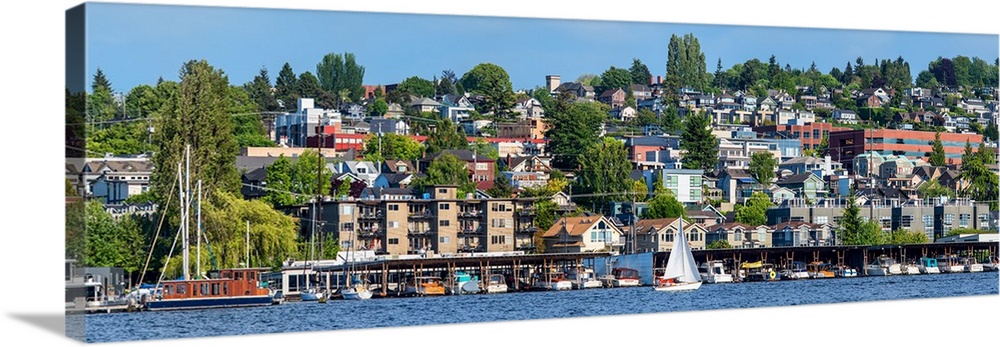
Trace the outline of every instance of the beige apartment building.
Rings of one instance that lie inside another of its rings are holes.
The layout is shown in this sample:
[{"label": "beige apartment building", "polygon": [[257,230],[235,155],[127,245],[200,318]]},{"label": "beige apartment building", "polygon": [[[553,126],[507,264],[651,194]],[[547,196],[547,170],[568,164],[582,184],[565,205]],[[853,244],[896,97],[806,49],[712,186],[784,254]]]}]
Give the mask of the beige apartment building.
[{"label": "beige apartment building", "polygon": [[[423,196],[411,199],[370,199],[340,200],[324,202],[322,208],[324,232],[333,232],[338,238],[341,249],[346,250],[353,246],[355,250],[371,250],[378,254],[394,255],[417,254],[445,254],[522,251],[534,251],[533,235],[538,230],[534,225],[534,208],[531,200],[506,199],[458,199],[456,185],[437,185],[429,188]],[[298,214],[306,220],[311,214],[311,205],[301,207]],[[311,230],[307,223],[303,222],[303,232]]]}]

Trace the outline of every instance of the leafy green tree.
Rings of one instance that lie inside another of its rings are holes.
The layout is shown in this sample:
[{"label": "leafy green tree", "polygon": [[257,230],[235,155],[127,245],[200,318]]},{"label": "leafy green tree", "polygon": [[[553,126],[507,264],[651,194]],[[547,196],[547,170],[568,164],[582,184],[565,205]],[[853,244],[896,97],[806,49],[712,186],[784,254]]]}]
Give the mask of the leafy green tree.
[{"label": "leafy green tree", "polygon": [[632,167],[627,155],[627,151],[620,141],[605,137],[602,142],[592,145],[584,151],[578,160],[580,167],[573,191],[589,196],[583,200],[595,206],[599,210],[604,210],[608,202],[621,200],[632,187],[629,177]]},{"label": "leafy green tree", "polygon": [[751,176],[758,182],[767,186],[775,176],[775,171],[777,167],[777,160],[770,151],[761,151],[751,155],[751,159],[749,165],[749,171]]},{"label": "leafy green tree", "polygon": [[[300,194],[296,196],[297,203],[303,203],[314,197],[322,192],[329,192],[333,173],[331,169],[327,167],[325,162],[320,156],[318,151],[314,150],[305,150],[292,165],[291,170],[291,191]],[[324,166],[320,171],[320,165]]]},{"label": "leafy green tree", "polygon": [[254,79],[243,86],[243,87],[249,95],[249,98],[257,105],[258,111],[267,112],[276,111],[278,107],[275,96],[272,92],[272,87],[267,69],[263,67],[260,70],[258,75],[253,78]]},{"label": "leafy green tree", "polygon": [[888,236],[882,229],[880,224],[875,221],[867,221],[862,223],[858,232],[856,242],[852,245],[878,245],[885,244],[889,241]]},{"label": "leafy green tree", "polygon": [[919,244],[928,243],[929,240],[926,234],[918,231],[907,231],[900,229],[896,229],[891,232],[886,243],[894,245]]},{"label": "leafy green tree", "polygon": [[317,64],[316,74],[322,89],[328,92],[336,94],[343,90],[347,90],[347,99],[354,101],[360,101],[365,97],[364,90],[362,86],[365,70],[364,66],[357,64],[354,53],[345,52],[344,54],[338,54],[330,53],[324,56],[322,60]]},{"label": "leafy green tree", "polygon": [[988,230],[977,229],[967,228],[956,228],[948,231],[945,235],[945,237],[966,234],[990,234],[997,233],[996,231]]},{"label": "leafy green tree", "polygon": [[943,145],[940,139],[940,132],[935,132],[935,139],[932,145],[932,151],[930,155],[929,160],[930,164],[934,166],[944,166],[946,163],[945,158],[945,154]]},{"label": "leafy green tree", "polygon": [[676,107],[670,106],[663,112],[662,119],[660,124],[663,131],[668,134],[672,134],[676,135],[682,131],[682,121],[678,115]]},{"label": "leafy green tree", "polygon": [[365,156],[365,160],[376,162],[381,162],[387,160],[415,160],[421,158],[423,148],[421,144],[408,136],[391,133],[382,134],[380,153],[379,139],[377,134],[370,134],[365,138],[363,155]]},{"label": "leafy green tree", "polygon": [[984,137],[992,141],[997,141],[1000,137],[1000,133],[996,124],[991,121],[985,128],[983,133]]},{"label": "leafy green tree", "polygon": [[854,195],[852,191],[847,200],[847,206],[842,211],[842,216],[838,234],[841,235],[843,245],[859,245],[861,241],[860,232],[863,222],[860,216],[860,208],[857,203]]},{"label": "leafy green tree", "polygon": [[442,184],[459,185],[458,191],[459,195],[463,195],[474,192],[476,188],[475,183],[470,180],[470,173],[466,162],[453,155],[445,153],[440,155],[432,161],[425,171],[426,176],[418,178],[413,181],[413,186],[422,190],[429,186]]},{"label": "leafy green tree", "polygon": [[632,82],[632,76],[630,70],[611,66],[606,71],[601,74],[601,85],[594,91],[600,93],[609,90],[613,90],[620,88],[627,91]]},{"label": "leafy green tree", "polygon": [[292,162],[282,154],[278,159],[266,168],[266,175],[267,189],[262,200],[276,207],[290,205],[298,202],[292,191]]},{"label": "leafy green tree", "polygon": [[710,124],[709,118],[700,112],[699,113],[688,115],[684,121],[683,127],[685,131],[681,135],[681,149],[686,151],[683,158],[683,168],[688,169],[696,169],[711,170],[716,167],[718,161],[717,142],[716,138],[709,128]]},{"label": "leafy green tree", "polygon": [[127,272],[131,273],[139,270],[146,250],[142,233],[138,222],[132,217],[124,216],[116,220],[104,210],[104,206],[100,202],[94,201],[88,201],[85,205],[85,235],[85,255],[82,259],[78,259],[83,265],[91,267],[121,267]]},{"label": "leafy green tree", "polygon": [[946,187],[942,186],[937,180],[931,180],[922,183],[917,189],[917,190],[921,197],[937,197],[942,196],[955,197],[955,191]]},{"label": "leafy green tree", "polygon": [[689,33],[679,38],[675,33],[671,37],[668,46],[668,52],[666,68],[666,79],[665,84],[668,86],[667,91],[675,94],[678,88],[686,86],[701,90],[705,88],[708,82],[706,70],[705,56],[700,50],[700,45],[697,38],[692,34]]},{"label": "leafy green tree", "polygon": [[152,137],[157,149],[152,159],[155,169],[151,179],[151,187],[158,203],[171,216],[177,216],[177,205],[166,206],[165,202],[170,187],[178,181],[177,169],[184,161],[186,147],[190,145],[190,182],[201,180],[205,192],[217,191],[238,193],[241,186],[240,176],[234,163],[238,152],[238,143],[234,133],[230,115],[227,111],[230,87],[226,76],[223,71],[214,68],[205,61],[192,61],[184,64],[180,72],[181,81],[177,93],[168,99],[155,117],[156,130]]},{"label": "leafy green tree", "polygon": [[492,114],[495,122],[510,117],[515,101],[509,74],[501,67],[491,63],[480,63],[464,74],[461,79],[461,83],[465,91],[483,96],[483,103],[477,106],[477,111],[483,114]]},{"label": "leafy green tree", "polygon": [[485,157],[491,159],[495,161],[499,159],[499,154],[498,149],[481,137],[474,139],[474,142],[469,145],[469,150],[472,150],[479,157]]},{"label": "leafy green tree", "polygon": [[962,157],[962,163],[966,163],[973,159],[972,158],[976,156],[976,154],[973,150],[970,141],[967,139],[966,143],[964,147],[964,151]]},{"label": "leafy green tree", "polygon": [[735,219],[737,222],[755,226],[759,225],[763,225],[767,223],[766,212],[772,205],[771,199],[765,194],[761,192],[755,192],[746,202],[744,205],[735,205]]},{"label": "leafy green tree", "polygon": [[631,193],[631,199],[638,202],[641,202],[646,200],[649,194],[649,189],[646,184],[645,180],[640,179],[638,180],[631,180],[629,189]]},{"label": "leafy green tree", "polygon": [[415,76],[411,76],[400,83],[397,89],[402,92],[424,97],[434,97],[435,93],[435,86],[431,81]]},{"label": "leafy green tree", "polygon": [[599,103],[583,103],[571,102],[572,97],[567,94],[561,94],[557,100],[552,110],[546,110],[546,118],[552,126],[544,135],[550,139],[546,149],[553,154],[553,163],[555,167],[565,169],[576,169],[582,154],[586,149],[599,142],[599,131],[602,123],[607,117],[606,106]]},{"label": "leafy green tree", "polygon": [[924,70],[919,73],[915,82],[916,86],[921,88],[930,89],[935,87],[939,84],[935,77],[930,71]]},{"label": "leafy green tree", "polygon": [[706,249],[729,249],[734,248],[729,244],[727,240],[723,240],[719,239],[721,240],[717,240],[706,246]]},{"label": "leafy green tree", "polygon": [[655,194],[653,198],[649,200],[648,205],[649,207],[645,214],[644,218],[648,219],[675,218],[684,217],[686,212],[683,204],[679,202],[673,194],[669,191],[662,191]]},{"label": "leafy green tree", "polygon": [[986,165],[991,165],[996,163],[996,154],[993,150],[986,147],[985,145],[985,141],[980,141],[976,154],[982,162]]},{"label": "leafy green tree", "polygon": [[280,101],[281,104],[280,111],[291,111],[296,107],[297,99],[300,95],[297,89],[297,78],[290,64],[285,62],[274,83],[275,91],[274,97],[276,102]]},{"label": "leafy green tree", "polygon": [[425,143],[427,150],[427,154],[432,154],[440,152],[447,149],[467,149],[469,144],[467,139],[463,134],[459,132],[455,124],[450,119],[441,119],[433,131],[429,134]]},{"label": "leafy green tree", "polygon": [[646,65],[637,58],[633,58],[633,63],[629,70],[631,77],[631,83],[636,84],[647,85],[651,83],[652,74]]},{"label": "leafy green tree", "polygon": [[230,87],[227,94],[227,113],[231,114],[230,121],[232,124],[233,132],[239,147],[273,147],[277,145],[270,140],[259,113],[255,108],[255,104],[248,93],[244,88]]},{"label": "leafy green tree", "polygon": [[369,117],[374,118],[381,118],[387,113],[388,109],[388,105],[383,98],[377,98],[376,100],[368,104],[367,109]]},{"label": "leafy green tree", "polygon": [[494,198],[508,198],[512,196],[513,190],[510,179],[504,174],[500,174],[495,176],[494,183],[493,187],[487,190],[487,194]]},{"label": "leafy green tree", "polygon": [[961,168],[960,177],[970,183],[967,187],[961,191],[963,195],[978,201],[988,201],[991,210],[996,210],[998,206],[997,197],[1000,196],[1000,181],[996,172],[990,169],[983,163],[982,156],[978,155],[974,155],[968,162],[963,162]]},{"label": "leafy green tree", "polygon": [[[815,148],[815,152],[817,156],[825,156],[827,153],[829,149],[829,136],[827,135],[823,135],[823,137],[819,146]],[[824,110],[826,109],[822,109],[820,110]]]}]

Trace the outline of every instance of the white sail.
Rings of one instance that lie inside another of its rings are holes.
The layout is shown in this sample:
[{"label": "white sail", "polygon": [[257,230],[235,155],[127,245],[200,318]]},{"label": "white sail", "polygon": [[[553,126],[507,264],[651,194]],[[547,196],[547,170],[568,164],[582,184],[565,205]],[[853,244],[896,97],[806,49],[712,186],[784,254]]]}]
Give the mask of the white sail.
[{"label": "white sail", "polygon": [[695,261],[690,247],[687,242],[683,228],[683,219],[681,219],[681,227],[677,233],[673,245],[663,277],[669,279],[673,278],[677,279],[681,282],[700,282],[701,278],[698,272],[697,265]]}]

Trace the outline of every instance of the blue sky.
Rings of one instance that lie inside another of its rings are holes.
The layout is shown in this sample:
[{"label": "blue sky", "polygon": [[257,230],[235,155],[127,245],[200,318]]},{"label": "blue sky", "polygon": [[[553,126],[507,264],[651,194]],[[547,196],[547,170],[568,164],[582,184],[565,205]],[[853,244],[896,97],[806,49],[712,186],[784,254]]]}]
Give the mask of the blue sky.
[{"label": "blue sky", "polygon": [[599,74],[611,66],[628,68],[635,57],[643,61],[655,75],[664,75],[667,47],[671,34],[692,33],[699,39],[709,72],[713,72],[720,57],[725,68],[755,57],[765,62],[773,53],[781,64],[805,69],[814,61],[823,73],[862,56],[866,63],[901,56],[909,62],[914,76],[935,58],[962,55],[993,61],[998,56],[998,35],[875,31],[572,20],[552,20],[444,15],[391,14],[308,10],[289,10],[92,3],[88,11],[87,85],[98,67],[106,73],[116,91],[126,91],[139,84],[154,84],[159,77],[174,81],[183,62],[199,58],[226,72],[232,84],[242,84],[252,79],[262,66],[268,69],[273,82],[285,61],[290,63],[296,74],[315,70],[316,63],[327,53],[352,52],[366,69],[364,84],[392,84],[414,75],[429,79],[449,68],[460,76],[478,63],[489,62],[500,65],[510,74],[515,90],[544,85],[544,75],[555,74],[570,82],[585,73]]}]

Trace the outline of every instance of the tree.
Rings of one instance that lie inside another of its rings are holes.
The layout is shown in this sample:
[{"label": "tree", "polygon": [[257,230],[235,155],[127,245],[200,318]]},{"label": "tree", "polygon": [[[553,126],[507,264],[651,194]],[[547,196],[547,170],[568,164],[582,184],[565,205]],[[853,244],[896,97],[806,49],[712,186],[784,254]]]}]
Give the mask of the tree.
[{"label": "tree", "polygon": [[424,97],[434,97],[435,93],[435,86],[431,81],[415,76],[411,76],[400,83],[397,89],[402,92]]},{"label": "tree", "polygon": [[239,147],[274,147],[275,143],[269,138],[254,101],[251,100],[251,96],[245,88],[233,87],[229,87],[227,95],[227,113],[231,115],[230,119],[233,129],[233,133]]},{"label": "tree", "polygon": [[497,65],[490,63],[480,63],[464,74],[461,79],[461,83],[465,91],[475,94],[483,96],[483,103],[477,106],[477,111],[483,114],[493,114],[495,120],[507,118],[510,114],[515,102],[512,87],[509,76],[503,68]]},{"label": "tree", "polygon": [[362,85],[365,71],[364,67],[356,63],[354,54],[346,52],[342,55],[332,53],[326,54],[317,66],[316,71],[317,77],[323,90],[332,93],[337,93],[343,90],[347,90],[349,100],[360,101],[365,97]]},{"label": "tree", "polygon": [[637,58],[633,58],[633,63],[629,70],[631,77],[631,83],[636,84],[647,85],[651,84],[651,80],[652,76],[648,67]]},{"label": "tree", "polygon": [[955,197],[955,191],[946,187],[941,185],[937,180],[931,180],[922,183],[917,189],[918,192],[922,198],[946,196],[951,197]]},{"label": "tree", "polygon": [[686,151],[683,157],[683,168],[688,169],[694,169],[711,170],[716,167],[718,162],[717,141],[709,128],[710,124],[709,118],[700,113],[690,115],[685,119],[683,125],[684,131],[681,137],[681,149]]},{"label": "tree", "polygon": [[[296,196],[297,203],[304,203],[315,197],[321,193],[330,191],[331,181],[333,174],[332,170],[326,166],[325,160],[321,159],[318,151],[314,150],[305,150],[299,155],[297,160],[291,165],[291,191],[300,194]],[[322,164],[322,170],[319,168]]]},{"label": "tree", "polygon": [[1000,132],[997,126],[994,122],[990,122],[986,127],[983,132],[983,136],[993,141],[997,141],[1000,137]]},{"label": "tree", "polygon": [[370,134],[365,138],[363,155],[365,156],[365,160],[376,162],[382,162],[386,160],[415,160],[421,158],[423,146],[420,143],[408,136],[391,133],[381,134],[381,145],[380,147],[378,134]]},{"label": "tree", "polygon": [[632,82],[632,78],[630,70],[610,66],[609,69],[602,73],[600,77],[601,81],[601,85],[594,92],[601,93],[608,90],[613,90],[620,88],[624,90],[628,90]]},{"label": "tree", "polygon": [[[223,191],[218,191],[211,194],[211,202],[202,208],[204,229],[219,266],[223,268],[234,267],[245,261],[246,243],[246,224],[249,220],[251,260],[249,266],[258,266],[279,268],[287,258],[301,258],[296,245],[298,222],[291,217],[273,209],[264,202],[243,199],[235,194]],[[173,265],[179,262],[171,261]]]},{"label": "tree", "polygon": [[777,160],[770,151],[763,151],[752,154],[749,166],[750,175],[758,182],[766,186],[770,184],[772,179],[775,177],[775,171],[777,167]]},{"label": "tree", "polygon": [[458,81],[455,74],[452,70],[443,70],[441,79],[438,82],[435,87],[435,91],[437,95],[444,95],[459,94],[456,85]]},{"label": "tree", "polygon": [[498,149],[481,137],[477,137],[473,143],[469,145],[469,150],[471,150],[480,158],[486,157],[494,161],[499,160],[499,154]]},{"label": "tree", "polygon": [[91,84],[92,91],[95,91],[103,89],[108,91],[113,92],[111,85],[111,83],[101,69],[97,67],[97,70],[94,75],[92,85]]},{"label": "tree", "polygon": [[842,209],[842,217],[840,222],[838,235],[841,235],[841,243],[845,245],[859,245],[860,239],[859,235],[863,221],[860,216],[860,208],[857,204],[853,191],[849,195],[847,201],[847,206]]},{"label": "tree", "polygon": [[178,92],[168,99],[154,117],[156,126],[152,138],[157,149],[152,159],[156,171],[151,178],[151,187],[160,206],[164,206],[169,216],[176,216],[177,210],[176,203],[172,208],[164,203],[171,186],[178,181],[177,169],[184,160],[186,147],[190,145],[190,182],[202,180],[203,190],[212,194],[217,191],[235,193],[239,192],[241,185],[240,176],[235,164],[238,148],[230,116],[227,112],[230,86],[224,73],[214,68],[205,61],[192,61],[183,64],[180,75],[181,79]]},{"label": "tree", "polygon": [[675,134],[679,133],[682,129],[682,122],[679,117],[677,113],[677,107],[671,106],[666,108],[666,109],[663,113],[661,124],[663,131],[668,134]]},{"label": "tree", "polygon": [[631,194],[631,199],[638,202],[641,202],[646,200],[649,194],[649,189],[644,179],[639,179],[637,180],[631,180],[629,189]]},{"label": "tree", "polygon": [[918,231],[906,231],[902,229],[896,229],[891,232],[887,240],[887,244],[897,245],[912,244],[918,244],[929,243],[929,239],[926,234]]},{"label": "tree", "polygon": [[748,199],[744,205],[735,205],[735,220],[738,222],[754,226],[766,224],[767,221],[766,212],[772,205],[771,199],[765,194],[761,192],[754,192],[752,196]]},{"label": "tree", "polygon": [[982,162],[983,164],[988,165],[996,164],[996,154],[993,150],[986,147],[984,141],[980,141],[976,154]]},{"label": "tree", "polygon": [[455,124],[450,119],[443,119],[438,122],[437,126],[429,135],[425,143],[427,150],[427,154],[432,154],[440,152],[447,149],[468,149],[468,141],[464,134],[460,134]]},{"label": "tree", "polygon": [[706,249],[729,249],[734,248],[729,244],[727,240],[725,240],[719,239],[721,240],[717,240],[706,246]]},{"label": "tree", "polygon": [[571,102],[571,95],[564,93],[559,96],[552,110],[546,110],[546,118],[552,126],[544,135],[550,139],[546,149],[553,154],[553,165],[558,168],[572,170],[577,168],[581,154],[589,147],[599,142],[599,131],[602,123],[608,115],[604,105],[599,103],[581,103]]},{"label": "tree", "polygon": [[487,194],[494,198],[510,198],[513,192],[513,188],[511,185],[510,179],[504,174],[500,174],[495,176],[494,183],[493,187],[487,190]]},{"label": "tree", "polygon": [[964,195],[978,201],[988,201],[991,210],[996,210],[998,206],[997,197],[1000,196],[1000,181],[996,172],[989,169],[983,161],[981,155],[975,155],[967,162],[963,161],[960,173],[960,177],[970,184],[960,192]]},{"label": "tree", "polygon": [[594,205],[599,210],[604,210],[609,201],[621,201],[632,187],[629,177],[633,165],[628,159],[627,151],[620,141],[605,137],[602,141],[587,148],[578,159],[579,167],[577,178],[573,191],[593,195],[582,199],[587,203]]},{"label": "tree", "polygon": [[971,160],[976,156],[976,154],[973,150],[970,141],[967,139],[964,149],[962,157],[962,161],[963,163],[967,163]]},{"label": "tree", "polygon": [[[306,71],[300,75],[297,80],[295,89],[298,96],[302,98],[319,98],[323,92],[323,90],[317,77],[310,72]],[[296,104],[287,106],[293,109],[297,108]],[[294,101],[297,103],[297,100]]]},{"label": "tree", "polygon": [[353,181],[349,176],[344,179],[334,179],[331,184],[331,188],[330,195],[335,197],[339,197],[348,196],[350,191],[351,185]]},{"label": "tree", "polygon": [[297,200],[292,193],[292,162],[282,154],[279,158],[266,168],[266,175],[267,189],[262,200],[270,204],[275,207],[294,204]]},{"label": "tree", "polygon": [[931,89],[935,87],[939,84],[937,80],[934,75],[930,72],[926,70],[919,72],[915,83],[917,87],[928,89]]},{"label": "tree", "polygon": [[139,270],[146,251],[142,234],[138,222],[130,216],[124,216],[115,221],[104,209],[104,205],[96,201],[87,201],[85,205],[85,234],[81,236],[85,238],[85,251],[82,259],[78,259],[84,266],[93,267],[120,267],[131,273]]},{"label": "tree", "polygon": [[413,186],[422,190],[429,186],[442,184],[459,185],[458,193],[463,196],[468,193],[473,193],[475,190],[475,183],[470,180],[470,175],[467,163],[455,156],[450,154],[445,153],[440,155],[432,161],[425,171],[426,176],[418,178],[413,181]]},{"label": "tree", "polygon": [[268,74],[268,70],[263,66],[259,71],[258,75],[254,77],[252,81],[247,83],[243,87],[248,94],[250,99],[257,105],[257,110],[263,112],[277,111],[278,107],[275,96],[272,92],[272,86]]},{"label": "tree", "polygon": [[275,101],[280,104],[279,110],[283,111],[289,111],[294,109],[296,105],[299,96],[297,88],[297,78],[289,63],[286,62],[283,66],[278,76],[275,81]]},{"label": "tree", "polygon": [[935,132],[935,139],[932,145],[932,151],[930,155],[929,161],[931,165],[936,166],[944,166],[946,163],[944,148],[941,140],[940,139],[940,132]]},{"label": "tree", "polygon": [[381,118],[385,115],[388,110],[388,105],[384,99],[385,98],[377,98],[376,100],[368,104],[367,109],[369,117],[374,118]]},{"label": "tree", "polygon": [[[821,157],[826,155],[829,149],[829,134],[824,134],[821,142],[818,147],[814,148],[816,156]],[[817,109],[820,110],[828,110],[826,109]],[[819,112],[816,113],[819,114]]]},{"label": "tree", "polygon": [[678,218],[686,216],[686,212],[683,204],[679,202],[673,194],[669,191],[664,191],[662,192],[658,192],[648,203],[649,207],[645,214],[644,218],[649,219],[672,218]]},{"label": "tree", "polygon": [[674,33],[671,37],[668,46],[668,52],[666,68],[666,78],[667,92],[674,93],[681,87],[691,87],[702,91],[707,85],[708,81],[706,71],[705,58],[704,54],[700,51],[700,45],[694,35],[689,33],[683,36],[683,38],[679,37]]}]

